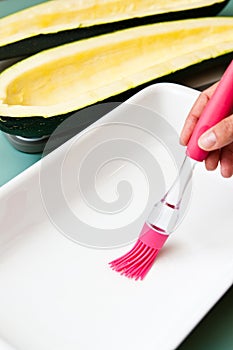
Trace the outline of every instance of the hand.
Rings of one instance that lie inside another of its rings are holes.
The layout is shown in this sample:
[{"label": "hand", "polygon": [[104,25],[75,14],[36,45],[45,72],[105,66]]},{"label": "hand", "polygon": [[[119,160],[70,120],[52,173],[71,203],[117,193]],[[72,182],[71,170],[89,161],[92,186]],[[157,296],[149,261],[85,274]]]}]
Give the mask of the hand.
[{"label": "hand", "polygon": [[[207,170],[215,170],[220,162],[221,168],[221,173],[223,177],[228,178],[233,175],[233,113],[200,136],[198,143],[199,147],[205,150],[210,152],[207,157],[205,161],[205,165]],[[202,92],[199,96],[188,115],[186,120],[182,131],[180,137],[180,143],[185,146],[187,145],[196,124],[206,104],[213,94],[218,84],[218,82],[209,88]]]}]

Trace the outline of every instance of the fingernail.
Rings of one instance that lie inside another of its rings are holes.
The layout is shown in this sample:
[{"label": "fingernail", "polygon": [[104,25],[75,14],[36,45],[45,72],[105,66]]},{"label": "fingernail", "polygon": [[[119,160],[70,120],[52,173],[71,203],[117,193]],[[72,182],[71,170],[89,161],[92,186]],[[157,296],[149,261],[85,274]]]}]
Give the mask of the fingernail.
[{"label": "fingernail", "polygon": [[180,145],[185,146],[185,145],[182,138],[180,136],[179,141]]},{"label": "fingernail", "polygon": [[203,148],[204,149],[208,149],[212,148],[215,144],[217,140],[215,133],[212,131],[210,131],[205,133],[199,138],[198,143],[199,147]]}]

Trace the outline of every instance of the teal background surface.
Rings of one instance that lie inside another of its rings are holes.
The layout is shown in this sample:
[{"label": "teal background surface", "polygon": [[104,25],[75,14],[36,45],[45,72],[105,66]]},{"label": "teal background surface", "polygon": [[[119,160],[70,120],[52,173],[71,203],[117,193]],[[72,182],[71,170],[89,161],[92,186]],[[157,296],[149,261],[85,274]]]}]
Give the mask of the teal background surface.
[{"label": "teal background surface", "polygon": [[[231,288],[210,312],[206,316],[186,339],[177,350],[210,350],[233,350],[233,288]],[[18,174],[40,159],[40,154],[28,154],[22,153],[14,149],[9,143],[3,134],[0,131],[0,187]],[[19,10],[45,1],[31,0],[0,0],[0,17],[2,17]],[[233,16],[233,0],[231,0],[221,13],[218,15],[229,16]]]}]

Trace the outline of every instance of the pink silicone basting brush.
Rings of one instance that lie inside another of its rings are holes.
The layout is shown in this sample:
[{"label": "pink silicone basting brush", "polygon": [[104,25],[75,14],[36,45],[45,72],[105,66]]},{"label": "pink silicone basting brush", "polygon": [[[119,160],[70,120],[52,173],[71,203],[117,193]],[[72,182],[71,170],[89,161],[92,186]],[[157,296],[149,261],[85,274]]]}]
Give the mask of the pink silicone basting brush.
[{"label": "pink silicone basting brush", "polygon": [[207,130],[219,122],[224,118],[230,115],[233,109],[233,60],[231,62],[221,79],[213,95],[207,104],[199,120],[189,141],[186,152],[186,156],[179,173],[175,181],[169,190],[159,203],[154,206],[146,222],[143,227],[138,240],[132,249],[127,254],[109,263],[112,269],[130,278],[143,279],[150,269],[158,253],[171,233],[176,227],[179,216],[179,209],[183,194],[192,175],[193,167],[190,167],[189,159],[201,162],[207,157],[208,153],[198,147],[198,138]]}]

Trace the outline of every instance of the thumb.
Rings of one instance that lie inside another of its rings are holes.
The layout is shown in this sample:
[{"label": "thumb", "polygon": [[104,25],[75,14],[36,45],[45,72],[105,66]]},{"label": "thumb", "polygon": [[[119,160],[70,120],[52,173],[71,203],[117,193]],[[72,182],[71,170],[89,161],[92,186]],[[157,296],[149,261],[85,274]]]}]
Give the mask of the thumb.
[{"label": "thumb", "polygon": [[198,141],[198,146],[204,150],[209,151],[219,149],[233,142],[233,115],[231,115],[220,122],[201,135]]}]

